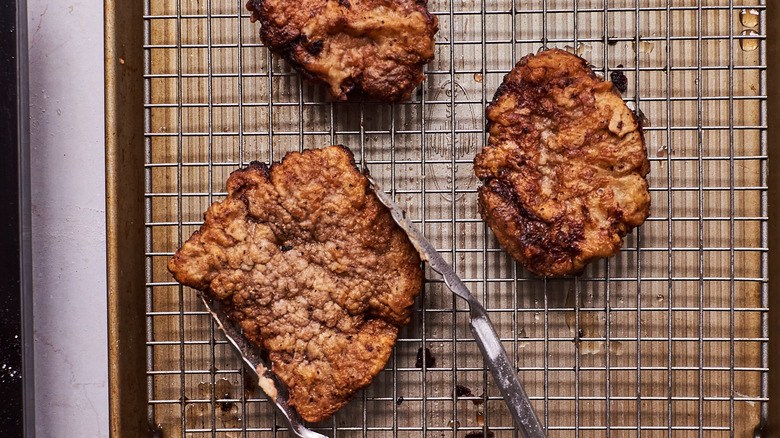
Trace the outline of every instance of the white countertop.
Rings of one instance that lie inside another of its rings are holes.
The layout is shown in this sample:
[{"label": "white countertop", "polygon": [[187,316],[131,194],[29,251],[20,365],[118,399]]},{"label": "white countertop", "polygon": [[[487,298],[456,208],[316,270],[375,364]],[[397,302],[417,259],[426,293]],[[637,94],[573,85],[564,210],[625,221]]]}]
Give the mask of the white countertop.
[{"label": "white countertop", "polygon": [[36,436],[41,437],[108,437],[108,397],[104,129],[103,1],[99,0],[66,1],[28,0],[32,189],[33,271],[34,304]]}]

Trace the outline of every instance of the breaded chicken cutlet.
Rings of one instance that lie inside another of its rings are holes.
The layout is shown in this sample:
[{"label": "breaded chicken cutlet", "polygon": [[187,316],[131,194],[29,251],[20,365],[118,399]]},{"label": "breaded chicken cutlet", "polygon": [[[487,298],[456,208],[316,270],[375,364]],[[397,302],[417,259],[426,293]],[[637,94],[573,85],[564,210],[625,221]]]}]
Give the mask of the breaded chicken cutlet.
[{"label": "breaded chicken cutlet", "polygon": [[585,60],[565,51],[555,49],[525,56],[505,78],[487,109],[489,142],[475,159],[475,173],[484,182],[478,193],[480,212],[502,246],[529,270],[538,275],[553,276],[577,273],[588,263],[617,253],[622,245],[622,238],[633,228],[642,224],[649,214],[650,197],[645,177],[649,169],[642,129],[635,115],[628,109],[611,82],[605,82],[594,74]]},{"label": "breaded chicken cutlet", "polygon": [[178,282],[197,289],[224,305],[230,318],[240,324],[245,336],[268,352],[273,372],[289,388],[290,402],[306,421],[316,422],[327,418],[351,400],[358,390],[368,385],[387,363],[400,326],[409,322],[412,305],[422,286],[423,274],[418,253],[373,192],[366,177],[355,168],[352,153],[344,147],[334,146],[321,149],[287,154],[283,161],[269,166],[255,162],[248,167],[234,172],[227,180],[227,199],[211,205],[205,215],[205,222],[176,253],[167,266]]},{"label": "breaded chicken cutlet", "polygon": [[286,59],[309,81],[325,83],[335,100],[346,100],[348,95],[361,94],[373,99],[390,102],[408,99],[412,91],[424,78],[422,67],[434,58],[434,36],[438,29],[437,18],[428,12],[425,0],[249,0],[246,7],[252,12],[251,19],[261,23],[260,35],[262,40],[272,51]]}]

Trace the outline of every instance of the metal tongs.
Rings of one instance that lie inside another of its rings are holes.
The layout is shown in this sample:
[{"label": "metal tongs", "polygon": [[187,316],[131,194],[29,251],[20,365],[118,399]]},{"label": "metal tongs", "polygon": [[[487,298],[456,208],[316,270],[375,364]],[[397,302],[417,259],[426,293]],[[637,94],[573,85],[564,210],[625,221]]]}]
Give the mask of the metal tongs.
[{"label": "metal tongs", "polygon": [[427,261],[433,270],[441,274],[446,285],[453,293],[467,301],[470,309],[470,328],[518,428],[526,438],[546,437],[544,430],[517,375],[516,368],[510,361],[491,322],[485,309],[473,295],[449,265],[425,237],[417,229],[406,216],[405,212],[386,194],[379,187],[367,172],[364,172],[380,201],[389,209],[394,220],[407,234],[423,260]]}]

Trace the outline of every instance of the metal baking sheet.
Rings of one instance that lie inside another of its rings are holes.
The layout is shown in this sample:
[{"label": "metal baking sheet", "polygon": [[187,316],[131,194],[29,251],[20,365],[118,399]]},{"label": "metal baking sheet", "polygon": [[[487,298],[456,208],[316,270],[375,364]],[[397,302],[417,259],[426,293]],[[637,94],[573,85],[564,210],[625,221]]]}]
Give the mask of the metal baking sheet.
[{"label": "metal baking sheet", "polygon": [[[304,83],[290,66],[264,48],[241,0],[145,0],[143,15],[145,265],[147,421],[164,437],[290,436],[261,391],[257,390],[191,290],[177,285],[165,268],[168,258],[200,224],[206,207],[223,197],[228,173],[253,160],[278,160],[288,151],[339,143],[349,146],[444,254],[488,310],[550,436],[750,436],[768,417],[768,244],[766,80],[766,1],[630,0],[429,1],[429,9],[439,17],[436,58],[427,68],[427,79],[407,103],[331,103],[322,88]],[[645,115],[652,205],[649,221],[628,236],[621,254],[588,267],[581,276],[561,279],[535,278],[507,256],[478,216],[472,160],[486,140],[484,109],[503,77],[521,56],[555,46],[585,56],[603,76],[627,75],[626,102]],[[493,432],[498,438],[518,435],[468,331],[466,310],[429,271],[427,284],[384,372],[333,419],[312,427],[331,436],[463,437],[470,432]],[[424,373],[414,365],[419,348],[429,348],[437,362]],[[482,404],[455,398],[456,384],[470,388]]]}]

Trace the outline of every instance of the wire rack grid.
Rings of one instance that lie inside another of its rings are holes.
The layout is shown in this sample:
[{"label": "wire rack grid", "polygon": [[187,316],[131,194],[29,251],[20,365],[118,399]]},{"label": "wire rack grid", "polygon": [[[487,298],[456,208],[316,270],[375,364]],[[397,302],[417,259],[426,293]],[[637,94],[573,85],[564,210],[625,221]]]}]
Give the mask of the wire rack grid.
[{"label": "wire rack grid", "polygon": [[[278,161],[286,152],[335,144],[347,145],[441,251],[487,309],[550,436],[751,436],[767,417],[767,164],[766,133],[765,0],[677,0],[429,0],[429,8],[439,19],[435,60],[426,67],[427,79],[406,103],[386,104],[368,102],[332,103],[321,87],[305,84],[289,65],[264,48],[242,0],[145,0],[145,84],[147,323],[149,420],[163,437],[289,437],[285,425],[225,341],[192,291],[177,284],[164,267],[172,254],[200,224],[207,206],[221,199],[228,174],[252,160]],[[486,140],[484,108],[504,76],[523,55],[556,46],[588,58],[600,75],[627,78],[626,103],[643,115],[650,161],[651,218],[627,237],[617,257],[590,265],[580,277],[536,278],[508,257],[478,216],[472,160]],[[468,330],[468,309],[451,295],[430,270],[410,324],[401,331],[392,358],[371,386],[329,421],[311,427],[331,436],[481,436],[516,437],[517,433]],[[417,364],[417,356],[427,347],[430,359]],[[474,396],[457,396],[467,387]]]}]

